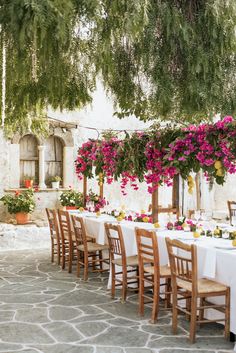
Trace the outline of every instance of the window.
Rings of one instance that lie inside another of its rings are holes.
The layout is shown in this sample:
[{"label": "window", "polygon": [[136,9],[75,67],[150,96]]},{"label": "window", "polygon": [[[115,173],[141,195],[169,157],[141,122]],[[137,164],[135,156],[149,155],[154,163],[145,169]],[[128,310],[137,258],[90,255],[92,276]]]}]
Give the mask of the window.
[{"label": "window", "polygon": [[55,136],[50,136],[45,142],[45,181],[47,186],[51,186],[50,178],[53,176],[60,176],[62,179],[63,173],[63,143],[61,139],[59,137]]},{"label": "window", "polygon": [[19,144],[20,142],[20,185],[24,187],[24,180],[26,176],[33,177],[34,179],[34,183],[38,184],[39,175],[38,160],[38,142],[35,136],[28,134],[21,138]]}]

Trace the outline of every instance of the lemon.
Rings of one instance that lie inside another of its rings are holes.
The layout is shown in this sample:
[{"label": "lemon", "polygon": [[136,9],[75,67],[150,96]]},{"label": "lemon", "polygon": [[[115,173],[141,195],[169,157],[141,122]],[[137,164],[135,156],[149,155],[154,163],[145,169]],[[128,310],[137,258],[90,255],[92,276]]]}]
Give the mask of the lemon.
[{"label": "lemon", "polygon": [[220,235],[220,229],[216,228],[214,231],[214,235]]},{"label": "lemon", "polygon": [[121,216],[119,216],[115,219],[119,222],[123,220],[123,217]]},{"label": "lemon", "polygon": [[188,227],[188,224],[187,223],[183,223],[182,226],[183,228]]},{"label": "lemon", "polygon": [[195,238],[199,238],[200,237],[200,233],[196,231],[194,232],[193,233],[193,237]]},{"label": "lemon", "polygon": [[79,209],[80,212],[83,212],[85,210],[83,209],[85,208],[81,207]]},{"label": "lemon", "polygon": [[193,188],[189,187],[191,188],[188,188],[188,192],[189,194],[193,194]]},{"label": "lemon", "polygon": [[98,210],[96,213],[96,216],[100,216],[101,214],[100,210],[99,212]]},{"label": "lemon", "polygon": [[217,160],[214,164],[215,169],[217,169],[217,170],[222,168],[222,164],[221,161]]},{"label": "lemon", "polygon": [[187,178],[188,182],[193,182],[193,178],[190,174]]},{"label": "lemon", "polygon": [[232,234],[235,238],[236,236],[236,231],[233,231]]},{"label": "lemon", "polygon": [[143,217],[142,221],[143,219],[143,223],[144,221],[145,223],[149,222],[149,217]]},{"label": "lemon", "polygon": [[236,239],[233,239],[232,241],[232,245],[236,247]]},{"label": "lemon", "polygon": [[160,228],[160,224],[157,222],[156,222],[153,224],[154,228]]},{"label": "lemon", "polygon": [[220,176],[224,176],[224,172],[222,168],[218,169],[217,168],[216,175],[222,177]]},{"label": "lemon", "polygon": [[145,210],[142,209],[141,212],[141,214],[145,214],[146,213]]}]

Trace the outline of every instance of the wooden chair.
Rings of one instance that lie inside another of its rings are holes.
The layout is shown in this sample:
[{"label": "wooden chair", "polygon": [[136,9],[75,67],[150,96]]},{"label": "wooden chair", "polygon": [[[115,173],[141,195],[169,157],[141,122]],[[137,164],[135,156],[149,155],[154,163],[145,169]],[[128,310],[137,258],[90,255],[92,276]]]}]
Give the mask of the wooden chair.
[{"label": "wooden chair", "polygon": [[[108,240],[110,254],[111,264],[111,274],[112,280],[111,295],[113,299],[115,296],[115,292],[116,286],[122,286],[122,302],[126,302],[127,291],[128,289],[133,290],[137,290],[138,287],[134,288],[128,286],[136,283],[138,286],[138,256],[126,256],[125,246],[122,231],[120,225],[105,223],[105,229]],[[117,267],[119,267],[119,271],[115,271]],[[128,274],[132,274],[129,277]],[[120,276],[121,278],[117,277]],[[127,268],[130,267],[130,269]]]},{"label": "wooden chair", "polygon": [[232,216],[236,216],[236,201],[227,201],[228,208],[229,212],[230,223],[232,226]]},{"label": "wooden chair", "polygon": [[46,213],[47,215],[50,232],[51,242],[51,262],[54,262],[54,255],[57,255],[57,262],[59,266],[60,264],[60,260],[62,253],[62,244],[58,222],[57,214],[56,210],[46,208]]},{"label": "wooden chair", "polygon": [[[84,223],[83,217],[74,216],[73,214],[72,219],[76,243],[77,257],[77,276],[80,277],[80,266],[82,265],[84,269],[84,280],[86,281],[88,278],[88,274],[89,266],[92,266],[94,272],[102,272],[110,270],[103,268],[103,263],[107,263],[109,266],[110,262],[109,256],[108,258],[103,258],[103,251],[104,251],[109,249],[108,245],[102,245],[95,242],[87,242],[87,236],[86,229]],[[99,266],[99,268],[96,267]]]},{"label": "wooden chair", "polygon": [[65,269],[66,262],[68,262],[68,272],[71,273],[72,271],[72,267],[73,259],[75,259],[76,255],[76,241],[74,233],[72,231],[70,214],[66,211],[60,210],[58,210],[58,215],[61,233],[62,245],[62,269]]},{"label": "wooden chair", "polygon": [[[149,299],[149,301],[153,302],[151,318],[151,323],[155,323],[157,319],[159,308],[160,287],[163,285],[165,286],[165,292],[162,293],[165,295],[165,303],[167,308],[171,307],[170,306],[171,286],[171,274],[169,266],[160,266],[159,257],[159,251],[158,247],[157,236],[155,232],[151,231],[145,229],[135,228],[136,237],[138,253],[139,267],[139,311],[140,315],[144,315],[144,298]],[[150,289],[150,286],[147,288],[145,286],[145,282],[150,284],[153,291],[153,296],[147,295],[144,289]],[[161,280],[164,280],[164,283],[161,283]]]},{"label": "wooden chair", "polygon": [[[166,237],[166,241],[168,252],[171,269],[173,297],[173,312],[172,325],[173,333],[176,334],[178,323],[177,324],[178,311],[184,312],[188,316],[190,317],[190,339],[191,343],[195,343],[196,327],[197,323],[201,324],[206,323],[224,321],[225,323],[225,337],[229,338],[230,310],[230,288],[220,283],[210,280],[204,278],[198,279],[197,260],[197,250],[196,245],[192,244],[192,245],[185,244],[177,240],[172,240]],[[204,309],[214,309],[219,311],[225,313],[225,318],[221,320],[210,320],[204,319]],[[206,300],[207,297],[217,297],[220,296],[225,296],[225,304],[219,305]],[[186,304],[186,308],[179,306],[177,302],[179,296],[187,300]],[[198,306],[198,300],[200,300],[200,306]],[[199,310],[199,315],[197,318],[197,313]]]}]

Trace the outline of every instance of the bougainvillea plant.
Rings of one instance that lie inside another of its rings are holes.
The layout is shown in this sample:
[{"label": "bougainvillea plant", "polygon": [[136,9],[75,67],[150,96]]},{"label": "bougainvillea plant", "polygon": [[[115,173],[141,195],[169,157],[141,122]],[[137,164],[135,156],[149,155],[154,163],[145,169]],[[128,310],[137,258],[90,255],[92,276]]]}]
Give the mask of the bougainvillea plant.
[{"label": "bougainvillea plant", "polygon": [[[135,133],[131,135],[126,134],[125,139],[118,139],[118,137],[111,137],[100,140],[90,140],[84,144],[79,148],[78,155],[76,162],[76,171],[79,178],[85,176],[89,178],[93,177],[93,170],[96,176],[103,172],[104,180],[111,184],[115,179],[120,181],[123,194],[126,194],[125,188],[129,183],[136,191],[138,188],[137,181],[146,182],[148,186],[148,190],[151,194],[161,184],[172,185],[173,179],[175,175],[180,174],[183,179],[189,181],[189,177],[192,172],[199,172],[201,169],[208,180],[214,180],[219,184],[223,184],[227,173],[236,173],[236,128],[234,119],[230,116],[226,116],[225,118],[213,124],[202,124],[198,126],[193,125],[183,128],[167,126],[163,128],[157,128],[148,132],[139,133]],[[188,187],[192,190],[192,184]]]}]

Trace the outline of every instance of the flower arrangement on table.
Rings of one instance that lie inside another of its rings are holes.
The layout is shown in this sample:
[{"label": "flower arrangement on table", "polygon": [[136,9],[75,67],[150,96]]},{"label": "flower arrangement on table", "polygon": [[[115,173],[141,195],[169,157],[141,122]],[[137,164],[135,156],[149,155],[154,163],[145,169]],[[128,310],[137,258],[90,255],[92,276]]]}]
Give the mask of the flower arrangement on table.
[{"label": "flower arrangement on table", "polygon": [[33,189],[28,189],[21,192],[17,191],[13,194],[8,194],[4,196],[0,199],[3,203],[3,204],[7,206],[8,211],[10,214],[25,213],[30,213],[34,211],[36,205],[35,202],[34,197],[34,193]]},{"label": "flower arrangement on table", "polygon": [[180,230],[189,229],[191,231],[196,231],[196,224],[191,220],[186,220],[186,219],[184,216],[183,218],[178,220],[173,223],[174,222],[168,222],[166,226],[167,229],[170,230]]},{"label": "flower arrangement on table", "polygon": [[67,207],[72,207],[79,208],[83,207],[83,194],[80,192],[76,191],[72,189],[70,189],[61,193],[60,198],[59,197],[61,205]]},{"label": "flower arrangement on table", "polygon": [[152,216],[151,216],[148,214],[143,213],[141,214],[136,214],[136,217],[132,220],[135,222],[141,222],[148,223],[152,223]]},{"label": "flower arrangement on table", "polygon": [[89,193],[86,198],[86,204],[90,202],[94,203],[94,211],[97,212],[106,205],[108,204],[105,198],[100,197],[100,196],[95,193],[94,193],[90,188]]}]

